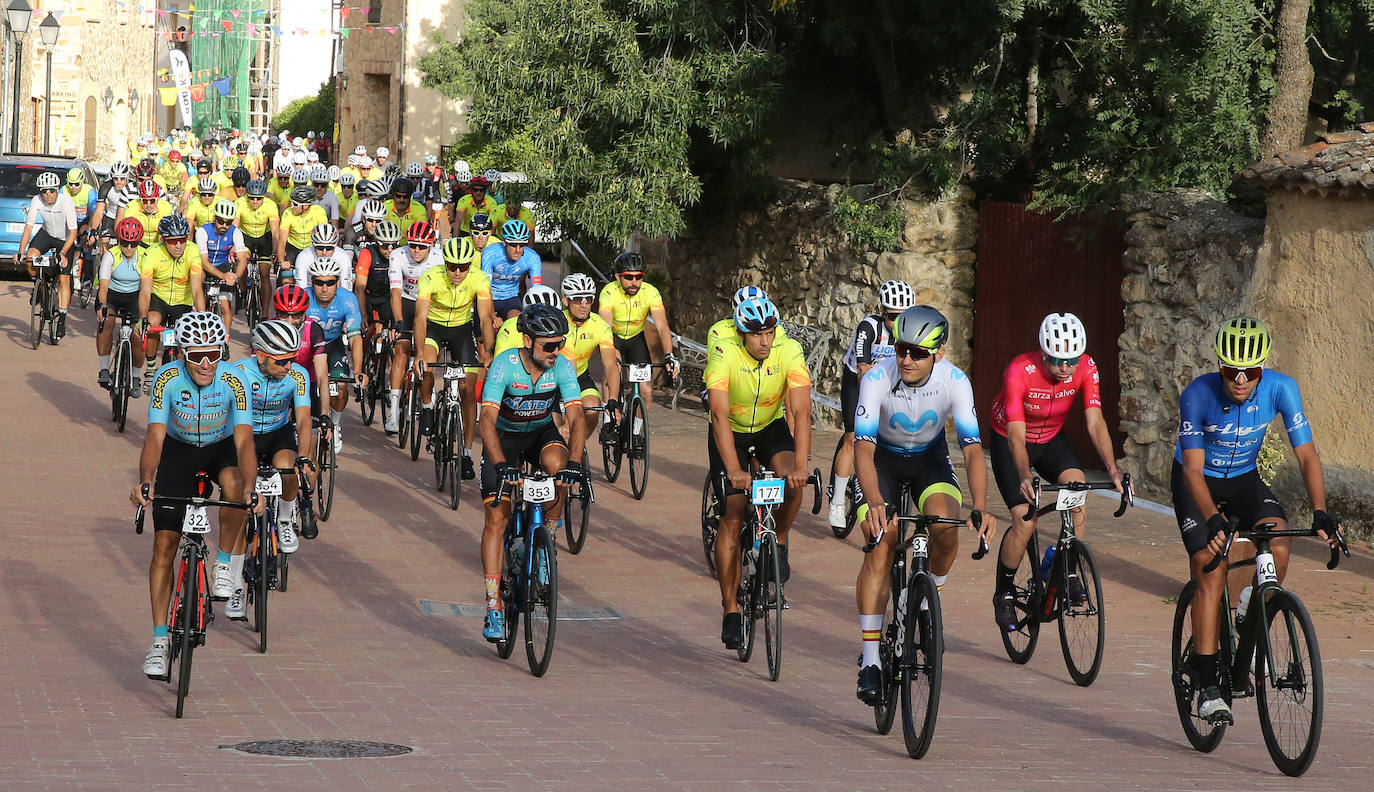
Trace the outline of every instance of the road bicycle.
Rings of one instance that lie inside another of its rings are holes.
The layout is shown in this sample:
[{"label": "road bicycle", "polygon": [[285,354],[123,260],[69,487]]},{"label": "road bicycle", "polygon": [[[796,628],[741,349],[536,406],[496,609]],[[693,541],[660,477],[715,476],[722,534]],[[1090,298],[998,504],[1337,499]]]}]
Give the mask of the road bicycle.
[{"label": "road bicycle", "polygon": [[265,262],[270,265],[271,257],[256,257],[250,262],[240,288],[241,300],[240,305],[250,332],[264,317],[264,307],[261,302],[261,291],[259,266]]},{"label": "road bicycle", "polygon": [[259,465],[254,491],[268,500],[263,514],[255,516],[247,525],[247,552],[243,569],[246,602],[254,607],[254,631],[259,634],[259,652],[267,652],[267,603],[269,590],[287,591],[290,555],[280,549],[277,515],[280,509],[280,498],[283,488],[282,475],[295,476],[299,483],[297,499],[303,525],[312,519],[310,515],[312,506],[308,479],[305,474],[305,466],[312,464],[308,458],[299,457],[295,468],[280,468],[263,464]]},{"label": "road bicycle", "polygon": [[413,462],[418,459],[421,445],[420,416],[422,407],[421,380],[414,367],[406,366],[401,389],[401,411],[398,422],[397,445],[404,450],[409,443],[410,458]]},{"label": "road bicycle", "polygon": [[[169,610],[168,628],[171,641],[171,653],[167,673],[162,680],[170,683],[172,663],[179,663],[175,717],[181,718],[189,689],[194,649],[205,644],[207,626],[213,623],[214,614],[210,604],[210,584],[207,568],[208,552],[203,538],[211,529],[207,511],[208,507],[251,509],[249,504],[232,501],[210,499],[211,480],[203,470],[195,475],[197,496],[183,497],[156,495],[152,500],[153,505],[185,505],[178,565]],[[140,504],[135,516],[135,532],[142,535],[146,510]],[[146,499],[150,489],[145,483],[142,493]]]},{"label": "road bicycle", "polygon": [[[760,466],[752,472],[749,500],[740,528],[741,574],[736,596],[743,624],[742,640],[736,651],[740,662],[748,662],[752,655],[757,621],[763,620],[766,662],[770,681],[776,681],[781,673],[782,650],[782,613],[785,603],[774,512],[784,502],[785,480],[767,468]],[[719,476],[720,491],[729,496],[741,492],[732,488],[723,472]]]},{"label": "road bicycle", "polygon": [[[912,513],[912,501],[908,485],[903,481],[899,486],[898,507],[887,504],[887,517],[896,519],[898,531],[890,574],[891,585],[886,624],[879,646],[881,681],[879,697],[874,707],[875,726],[880,734],[887,734],[893,724],[900,694],[904,741],[909,757],[919,759],[926,754],[932,741],[937,718],[942,679],[943,640],[942,615],[938,587],[929,569],[929,528],[935,525],[962,526],[965,520]],[[972,557],[976,560],[983,558],[989,550],[982,537]],[[862,548],[865,553],[873,552],[881,539],[880,535],[869,539]],[[976,528],[982,528],[982,514],[975,509],[970,515]]]},{"label": "road bicycle", "polygon": [[39,349],[45,325],[47,327],[49,343],[54,346],[58,344],[57,327],[58,316],[56,274],[51,250],[37,257],[31,258],[30,262],[36,272],[30,299],[31,321],[30,341],[33,349]]},{"label": "road bicycle", "polygon": [[[112,419],[120,433],[124,432],[128,415],[128,403],[133,386],[142,373],[134,368],[132,352],[133,347],[132,340],[134,329],[142,324],[138,318],[129,314],[120,312],[118,318],[121,324],[110,362],[110,381],[109,388],[111,401]],[[103,332],[103,325],[106,320],[102,320],[96,334]]]},{"label": "road bicycle", "polygon": [[[1253,558],[1230,565],[1228,570],[1255,570],[1247,576],[1254,587],[1239,611],[1231,610],[1227,589],[1222,590],[1219,619],[1218,685],[1229,707],[1236,698],[1255,697],[1264,744],[1276,766],[1287,776],[1302,776],[1314,761],[1320,740],[1324,708],[1324,680],[1316,633],[1309,613],[1297,595],[1280,586],[1269,542],[1278,537],[1316,537],[1315,529],[1278,529],[1273,521],[1245,529],[1231,519],[1224,549],[1203,568],[1209,573],[1226,560],[1234,542],[1251,541],[1257,554]],[[1191,609],[1196,595],[1197,581],[1189,580],[1178,596],[1172,633],[1171,667],[1176,706],[1184,733],[1196,751],[1210,752],[1216,749],[1235,716],[1221,713],[1207,720],[1198,714],[1195,696],[1201,687],[1194,663]],[[1351,555],[1339,530],[1326,569],[1335,570],[1342,554]],[[1226,504],[1216,505],[1226,515]]]},{"label": "road bicycle", "polygon": [[504,534],[503,547],[503,572],[500,590],[504,611],[505,637],[497,641],[498,654],[504,660],[513,653],[520,618],[523,614],[527,661],[533,676],[544,676],[551,662],[556,628],[558,575],[556,550],[553,539],[544,523],[544,508],[556,500],[555,477],[526,468],[516,486],[503,481],[498,489],[497,501],[509,494],[512,498],[512,513]]},{"label": "road bicycle", "polygon": [[[1041,483],[1039,477],[1032,477],[1034,496],[1029,512],[1038,517],[1058,510],[1061,520],[1060,532],[1056,543],[1047,548],[1044,558],[1039,553],[1037,534],[1032,531],[1022,562],[1017,568],[1012,589],[1018,621],[1013,629],[999,629],[1005,651],[1013,662],[1023,665],[1029,661],[1036,647],[1041,622],[1057,621],[1062,652],[1069,674],[1079,686],[1091,686],[1100,671],[1105,642],[1105,607],[1100,576],[1088,544],[1074,534],[1072,509],[1082,507],[1090,490],[1114,489],[1113,482],[1072,482],[1054,485]],[[1133,494],[1130,475],[1123,474],[1120,504],[1113,516],[1120,518],[1132,503]],[[1041,492],[1057,494],[1055,502],[1040,508]]]},{"label": "road bicycle", "polygon": [[[712,578],[718,578],[718,571],[715,558],[715,542],[720,522],[724,514],[724,500],[721,494],[720,477],[708,471],[703,482],[701,513],[701,531],[704,555],[708,571]],[[815,488],[813,502],[811,509],[813,515],[819,514],[821,506],[821,481],[819,468],[814,468],[807,485]]]},{"label": "road bicycle", "polygon": [[[389,379],[389,369],[394,345],[390,338],[388,330],[384,329],[374,334],[371,340],[364,342],[363,370],[369,377],[368,387],[364,388],[359,403],[363,425],[369,426],[374,422],[379,403],[384,425],[390,412],[389,400],[387,394]],[[372,320],[375,327],[378,321],[374,312]]]},{"label": "road bicycle", "polygon": [[314,462],[319,478],[316,490],[316,505],[320,521],[328,521],[332,509],[335,481],[338,468],[338,462],[333,440],[334,425],[331,417],[328,413],[328,399],[336,396],[353,381],[349,376],[330,374],[326,392],[328,395],[322,408],[323,414],[312,417],[312,430],[317,433]]},{"label": "road bicycle", "polygon": [[619,475],[624,457],[629,456],[631,493],[636,500],[642,499],[646,488],[649,469],[649,426],[646,407],[640,389],[640,384],[651,380],[654,368],[666,368],[665,364],[621,364],[622,374],[620,401],[623,413],[618,421],[614,417],[600,429],[604,472],[608,482],[614,483]]},{"label": "road bicycle", "polygon": [[434,370],[435,388],[443,388],[436,401],[433,430],[427,441],[428,448],[433,457],[437,490],[449,493],[449,508],[457,510],[460,497],[462,454],[464,447],[463,419],[460,386],[467,373],[463,365],[451,363],[435,363],[428,366]]}]

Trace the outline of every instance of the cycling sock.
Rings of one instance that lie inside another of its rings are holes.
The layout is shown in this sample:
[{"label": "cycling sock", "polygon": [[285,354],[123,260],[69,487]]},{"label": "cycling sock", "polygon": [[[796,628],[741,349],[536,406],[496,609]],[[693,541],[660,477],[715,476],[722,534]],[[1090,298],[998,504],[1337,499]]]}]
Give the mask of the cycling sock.
[{"label": "cycling sock", "polygon": [[861,667],[876,666],[880,664],[879,648],[884,618],[884,614],[861,614],[859,618],[862,637],[862,654]]},{"label": "cycling sock", "polygon": [[932,573],[932,577],[937,587],[937,591],[941,591],[948,578],[948,574],[944,575],[936,575]]},{"label": "cycling sock", "polygon": [[243,568],[247,554],[233,554],[230,559],[231,573],[231,578],[235,589],[240,589],[244,586],[242,580],[243,574]]},{"label": "cycling sock", "polygon": [[850,477],[848,476],[834,476],[834,487],[832,499],[843,501]]},{"label": "cycling sock", "polygon": [[282,499],[277,511],[278,523],[293,523],[297,515],[297,502],[293,499]]},{"label": "cycling sock", "polygon": [[400,393],[396,390],[388,390],[388,397],[391,413],[395,415],[399,414],[400,404]]},{"label": "cycling sock", "polygon": [[501,577],[498,573],[497,575],[484,575],[484,582],[486,594],[487,606],[488,610],[498,610],[501,606],[499,590]]},{"label": "cycling sock", "polygon": [[1014,581],[1016,572],[1015,568],[1006,567],[999,559],[997,566],[997,571],[996,584],[999,591],[1011,590],[1014,586]]},{"label": "cycling sock", "polygon": [[469,448],[463,448],[462,453],[464,458],[471,460],[471,453]]},{"label": "cycling sock", "polygon": [[66,315],[68,313],[68,309],[66,308],[58,308],[58,313],[62,315]]},{"label": "cycling sock", "polygon": [[230,563],[232,558],[231,554],[229,552],[222,550],[218,550],[216,558],[216,563]]},{"label": "cycling sock", "polygon": [[1198,677],[1199,687],[1207,687],[1217,684],[1217,655],[1196,653],[1193,657],[1192,666]]},{"label": "cycling sock", "polygon": [[340,427],[341,423],[341,417],[343,414],[343,412],[333,410],[331,406],[330,412],[332,421],[335,427]]},{"label": "cycling sock", "polygon": [[98,361],[100,369],[108,369],[109,367],[110,355],[98,355]]},{"label": "cycling sock", "polygon": [[154,640],[169,638],[169,627],[166,625],[162,625],[153,627],[153,632]]}]

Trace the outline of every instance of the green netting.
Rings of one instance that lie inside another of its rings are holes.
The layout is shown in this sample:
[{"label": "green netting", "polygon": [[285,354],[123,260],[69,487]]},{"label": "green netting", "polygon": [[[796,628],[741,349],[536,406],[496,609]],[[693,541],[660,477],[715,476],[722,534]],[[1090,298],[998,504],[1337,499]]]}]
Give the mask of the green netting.
[{"label": "green netting", "polygon": [[[213,127],[247,129],[249,125],[249,65],[254,54],[256,38],[248,36],[247,23],[262,25],[269,0],[197,0],[191,27],[190,65],[193,84],[205,83],[205,99],[193,103],[193,131],[200,136]],[[226,77],[230,80],[228,94],[222,95],[213,83]],[[231,23],[229,29],[225,29],[225,22]]]}]

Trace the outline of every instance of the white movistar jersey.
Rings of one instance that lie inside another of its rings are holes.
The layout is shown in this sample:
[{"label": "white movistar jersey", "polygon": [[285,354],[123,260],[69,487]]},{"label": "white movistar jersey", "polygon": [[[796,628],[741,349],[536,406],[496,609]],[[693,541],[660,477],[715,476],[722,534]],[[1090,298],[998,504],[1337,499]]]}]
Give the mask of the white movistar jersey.
[{"label": "white movistar jersey", "polygon": [[981,443],[970,381],[964,372],[946,360],[937,361],[925,383],[912,387],[901,380],[896,358],[889,357],[871,367],[861,380],[855,415],[855,440],[873,442],[880,448],[896,454],[911,455],[922,453],[937,443],[944,443],[947,419],[952,415],[961,447]]},{"label": "white movistar jersey", "polygon": [[[341,267],[340,290],[352,291],[355,280],[354,261],[352,251],[337,246],[333,254],[334,260],[339,262]],[[297,285],[309,290],[311,282],[311,266],[318,259],[314,249],[310,247],[301,251],[294,262]]]}]

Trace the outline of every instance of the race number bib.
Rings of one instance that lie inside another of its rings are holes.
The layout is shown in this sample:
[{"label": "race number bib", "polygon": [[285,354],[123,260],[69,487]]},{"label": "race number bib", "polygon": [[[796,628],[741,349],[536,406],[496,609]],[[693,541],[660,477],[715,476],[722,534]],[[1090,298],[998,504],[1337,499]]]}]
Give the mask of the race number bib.
[{"label": "race number bib", "polygon": [[532,479],[525,479],[522,491],[522,499],[528,503],[546,503],[554,500],[555,490],[553,479],[536,480]]},{"label": "race number bib", "polygon": [[455,366],[450,366],[445,369],[444,380],[456,380],[465,378],[465,370],[463,367]]},{"label": "race number bib", "polygon": [[1087,491],[1060,490],[1057,494],[1057,498],[1056,509],[1061,511],[1068,510],[1080,507],[1086,502],[1087,495]]},{"label": "race number bib", "polygon": [[279,473],[274,471],[269,477],[259,477],[256,482],[255,491],[260,494],[268,496],[276,496],[282,494],[282,481]]},{"label": "race number bib", "polygon": [[1257,555],[1255,559],[1257,578],[1260,585],[1271,582],[1278,583],[1274,558],[1271,553],[1263,553]]},{"label": "race number bib", "polygon": [[651,366],[647,364],[632,364],[628,366],[628,380],[633,383],[637,383],[648,382],[651,378]]},{"label": "race number bib", "polygon": [[759,479],[752,482],[751,502],[755,505],[777,505],[783,502],[784,481],[780,479]]},{"label": "race number bib", "polygon": [[205,506],[187,506],[183,521],[182,532],[189,534],[205,534],[210,532],[211,528]]},{"label": "race number bib", "polygon": [[332,397],[337,397],[339,393],[338,383],[330,381],[328,388],[329,394]]}]

